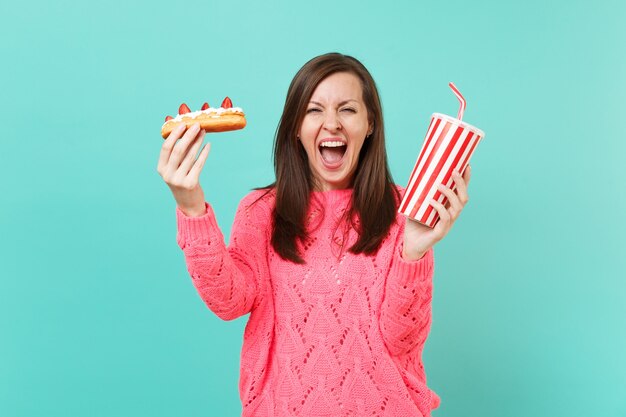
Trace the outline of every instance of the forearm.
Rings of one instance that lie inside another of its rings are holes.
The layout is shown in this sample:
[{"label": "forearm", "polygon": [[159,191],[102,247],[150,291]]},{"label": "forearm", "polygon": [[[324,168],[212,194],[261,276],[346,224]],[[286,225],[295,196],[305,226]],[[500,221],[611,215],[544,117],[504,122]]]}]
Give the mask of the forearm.
[{"label": "forearm", "polygon": [[385,285],[385,294],[381,307],[380,326],[383,337],[388,348],[393,355],[400,355],[408,352],[424,341],[429,331],[431,316],[432,282],[434,261],[432,249],[427,252],[417,261],[408,262],[400,258],[401,254],[397,253],[397,257],[393,262]]},{"label": "forearm", "polygon": [[256,290],[253,271],[235,251],[229,251],[224,244],[223,236],[218,226],[211,208],[206,204],[206,215],[192,218],[187,216],[177,208],[178,232],[177,240],[184,253],[188,270],[194,284],[200,296],[209,308],[222,319],[229,320],[239,317],[249,312],[252,307]]}]

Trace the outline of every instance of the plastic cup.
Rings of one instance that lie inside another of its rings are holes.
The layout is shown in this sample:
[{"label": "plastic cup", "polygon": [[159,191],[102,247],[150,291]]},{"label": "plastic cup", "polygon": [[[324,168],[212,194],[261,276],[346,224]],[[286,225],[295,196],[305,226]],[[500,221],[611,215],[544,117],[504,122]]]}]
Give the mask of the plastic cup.
[{"label": "plastic cup", "polygon": [[439,220],[439,213],[428,203],[433,199],[438,201],[445,205],[448,198],[437,189],[438,184],[443,184],[455,190],[456,186],[452,178],[452,173],[455,169],[462,174],[465,170],[474,151],[479,142],[484,136],[484,132],[477,128],[453,117],[438,113],[433,113],[422,148],[412,172],[402,200],[399,207],[398,212],[431,228],[435,226]]}]

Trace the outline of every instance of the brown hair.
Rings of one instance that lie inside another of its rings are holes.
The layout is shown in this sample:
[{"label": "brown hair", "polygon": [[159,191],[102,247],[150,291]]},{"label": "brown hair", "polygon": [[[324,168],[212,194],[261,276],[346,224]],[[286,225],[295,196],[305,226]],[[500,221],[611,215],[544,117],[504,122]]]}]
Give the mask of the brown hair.
[{"label": "brown hair", "polygon": [[395,219],[400,196],[394,185],[388,166],[385,143],[381,103],[374,80],[363,64],[353,57],[336,53],[330,53],[310,59],[296,74],[289,87],[282,115],[276,133],[274,148],[275,183],[269,186],[275,188],[276,200],[273,212],[273,225],[271,242],[274,249],[282,258],[297,263],[305,263],[297,248],[297,240],[304,241],[307,237],[305,221],[314,180],[308,161],[306,151],[296,137],[304,118],[309,100],[319,83],[331,74],[345,72],[355,75],[361,80],[363,99],[373,131],[365,141],[360,152],[359,161],[352,184],[353,189],[351,205],[346,215],[359,237],[349,251],[356,254],[361,253],[369,255],[376,253]]}]

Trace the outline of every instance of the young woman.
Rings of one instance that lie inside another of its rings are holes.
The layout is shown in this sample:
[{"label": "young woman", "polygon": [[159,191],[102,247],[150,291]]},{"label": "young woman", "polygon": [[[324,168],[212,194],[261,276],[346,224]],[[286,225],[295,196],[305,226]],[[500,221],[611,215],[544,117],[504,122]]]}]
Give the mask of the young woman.
[{"label": "young woman", "polygon": [[429,416],[440,400],[427,386],[421,353],[430,328],[433,266],[433,245],[447,234],[468,200],[467,189],[471,171],[454,176],[456,191],[441,185],[439,189],[449,198],[447,207],[432,201],[441,219],[434,230],[396,214],[402,191],[393,183],[387,162],[381,105],[374,81],[365,67],[353,57],[332,53],[316,57],[305,64],[291,82],[274,144],[275,184],[249,193],[240,203],[231,232],[230,244],[226,246],[210,205],[206,202],[198,178],[210,149],[207,145],[195,159],[205,134],[197,126],[175,130],[163,144],[157,170],[169,186],[177,202],[178,244],[182,248],[193,283],[210,310],[226,321],[249,313],[241,356],[240,395],[245,416]]}]

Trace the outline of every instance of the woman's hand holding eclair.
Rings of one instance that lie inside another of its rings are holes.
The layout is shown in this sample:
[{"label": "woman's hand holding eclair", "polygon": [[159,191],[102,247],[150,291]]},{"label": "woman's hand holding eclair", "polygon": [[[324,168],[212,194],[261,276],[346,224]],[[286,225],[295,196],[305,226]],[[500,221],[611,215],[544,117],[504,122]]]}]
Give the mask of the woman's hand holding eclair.
[{"label": "woman's hand holding eclair", "polygon": [[196,157],[205,136],[205,131],[200,128],[200,123],[194,123],[188,130],[184,124],[175,128],[163,143],[160,154],[157,170],[171,190],[179,208],[188,216],[195,217],[204,215],[206,211],[204,193],[199,182],[199,176],[210,150],[210,143],[207,143]]}]

